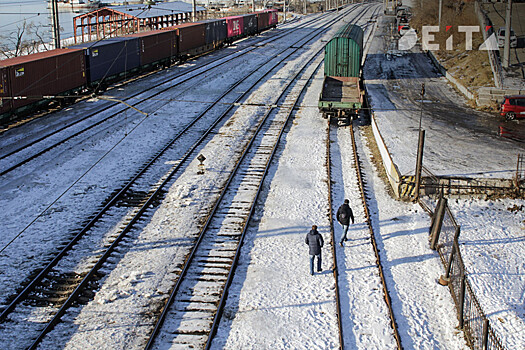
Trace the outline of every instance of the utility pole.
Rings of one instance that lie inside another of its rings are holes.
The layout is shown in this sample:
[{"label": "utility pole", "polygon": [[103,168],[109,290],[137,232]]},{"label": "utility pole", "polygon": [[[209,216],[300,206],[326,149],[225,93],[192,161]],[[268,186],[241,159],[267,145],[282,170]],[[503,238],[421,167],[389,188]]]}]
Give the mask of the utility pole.
[{"label": "utility pole", "polygon": [[421,87],[421,111],[419,123],[418,149],[417,154],[416,164],[415,179],[415,191],[414,200],[418,200],[421,181],[421,176],[423,159],[423,155],[425,135],[425,130],[422,130],[422,122],[423,104],[423,100],[425,93],[425,84],[423,83]]},{"label": "utility pole", "polygon": [[255,12],[255,0],[252,0],[252,12]]},{"label": "utility pole", "polygon": [[51,6],[52,8],[52,19],[51,17],[52,23],[52,35],[55,47],[55,49],[57,49],[61,47],[60,40],[60,27],[59,22],[58,5],[57,0],[52,0]]},{"label": "utility pole", "polygon": [[441,23],[442,11],[442,0],[439,0],[439,13],[438,26],[441,27]]},{"label": "utility pole", "polygon": [[511,16],[512,0],[508,0],[507,2],[506,15],[505,36],[504,44],[503,67],[508,68],[510,64],[510,42],[511,20]]},{"label": "utility pole", "polygon": [[307,0],[304,0],[304,5],[303,14],[306,15],[307,13]]},{"label": "utility pole", "polygon": [[196,20],[196,0],[192,0],[192,21],[195,22]]},{"label": "utility pole", "polygon": [[286,8],[286,0],[283,0],[283,13],[284,11],[283,18],[283,23],[286,23],[286,13],[287,15]]}]

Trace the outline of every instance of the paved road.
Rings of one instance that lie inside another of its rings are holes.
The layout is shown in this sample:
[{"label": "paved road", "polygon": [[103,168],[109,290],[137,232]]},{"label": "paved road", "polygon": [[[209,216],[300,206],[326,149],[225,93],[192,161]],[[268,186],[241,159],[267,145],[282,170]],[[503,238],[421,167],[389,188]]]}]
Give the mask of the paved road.
[{"label": "paved road", "polygon": [[[438,175],[449,175],[479,177],[501,177],[510,178],[516,170],[517,153],[525,153],[525,143],[499,136],[500,127],[517,137],[525,139],[525,123],[521,121],[506,122],[503,118],[494,113],[486,113],[473,110],[468,107],[464,98],[451,88],[446,79],[439,74],[426,54],[417,47],[401,56],[393,56],[390,61],[386,59],[385,50],[391,46],[387,23],[391,18],[382,17],[372,46],[368,54],[363,71],[366,87],[371,99],[372,107],[375,111],[386,142],[402,174],[414,174],[419,120],[422,115],[422,124],[427,133],[425,149],[425,164]],[[423,103],[421,103],[420,93],[422,82],[427,86]]]}]

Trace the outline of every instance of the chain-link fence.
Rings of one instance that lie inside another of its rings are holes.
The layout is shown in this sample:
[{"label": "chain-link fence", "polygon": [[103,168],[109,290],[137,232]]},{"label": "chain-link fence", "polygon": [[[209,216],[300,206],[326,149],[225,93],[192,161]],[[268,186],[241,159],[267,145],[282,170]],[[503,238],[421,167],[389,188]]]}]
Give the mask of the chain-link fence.
[{"label": "chain-link fence", "polygon": [[446,272],[440,279],[440,283],[448,285],[456,306],[459,325],[464,332],[469,346],[473,349],[504,349],[498,337],[492,328],[473,291],[468,279],[468,273],[465,268],[461,255],[458,240],[460,233],[460,229],[445,199],[442,195],[437,202],[430,200],[425,201],[424,206],[432,215],[432,222],[430,230],[430,237],[431,247],[437,250],[440,256]]}]

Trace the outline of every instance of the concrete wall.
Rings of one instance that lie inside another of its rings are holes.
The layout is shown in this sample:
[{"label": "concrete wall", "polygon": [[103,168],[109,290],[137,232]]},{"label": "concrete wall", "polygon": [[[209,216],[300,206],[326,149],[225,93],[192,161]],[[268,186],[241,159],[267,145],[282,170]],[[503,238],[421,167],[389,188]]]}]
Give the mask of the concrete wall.
[{"label": "concrete wall", "polygon": [[477,104],[480,106],[489,105],[493,103],[501,103],[504,96],[513,95],[525,95],[525,89],[520,90],[514,89],[501,89],[489,87],[485,87],[478,89],[478,93]]},{"label": "concrete wall", "polygon": [[375,117],[372,113],[371,123],[375,140],[380,152],[382,160],[388,179],[395,194],[397,198],[400,198],[400,194],[401,176],[397,167],[393,161],[391,156],[387,148],[383,138],[375,121]]},{"label": "concrete wall", "polygon": [[463,85],[456,79],[451,75],[448,72],[439,62],[431,51],[427,51],[427,53],[430,58],[443,76],[445,76],[466,98],[470,100],[475,99],[475,95],[466,87]]}]

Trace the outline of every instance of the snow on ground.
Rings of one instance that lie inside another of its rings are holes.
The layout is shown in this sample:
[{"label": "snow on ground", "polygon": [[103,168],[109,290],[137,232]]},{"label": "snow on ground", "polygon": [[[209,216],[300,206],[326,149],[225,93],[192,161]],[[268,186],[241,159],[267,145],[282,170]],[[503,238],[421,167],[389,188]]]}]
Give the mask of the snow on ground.
[{"label": "snow on ground", "polygon": [[[213,344],[214,348],[242,348],[317,349],[336,348],[339,343],[338,337],[332,255],[328,210],[330,204],[336,210],[345,197],[350,199],[357,220],[348,233],[350,240],[344,248],[335,245],[338,265],[345,347],[353,349],[389,349],[395,346],[357,188],[347,128],[332,130],[333,203],[328,202],[325,164],[327,125],[315,108],[308,107],[316,104],[322,84],[321,70],[303,100],[304,108],[299,110],[277,154],[278,159],[269,173],[259,200],[255,220],[251,223],[224,314]],[[68,326],[59,325],[42,345],[42,349],[54,349],[60,343],[71,349],[100,348],[139,348],[152,320],[147,311],[156,308],[172,284],[198,230],[196,219],[207,207],[220,186],[221,173],[228,171],[230,157],[234,157],[231,144],[244,142],[242,132],[222,138],[218,135],[202,150],[208,158],[206,175],[197,176],[197,162],[193,161],[171,188],[162,204],[144,224],[140,235],[126,242],[104,279],[100,280],[100,289],[92,302],[67,314]],[[448,288],[437,285],[437,278],[444,272],[438,255],[428,247],[428,217],[417,205],[395,201],[389,195],[370,162],[365,137],[357,131],[359,149],[365,170],[371,217],[404,349],[466,349],[463,334],[457,330],[456,312]],[[504,325],[497,329],[508,344],[519,344],[523,328],[523,210],[513,213],[506,209],[515,204],[522,205],[522,201],[503,201],[487,205],[498,209],[486,210],[484,202],[463,200],[453,204],[459,223],[464,225],[461,238],[462,252],[476,289],[489,316]],[[317,224],[325,239],[322,272],[310,277],[308,249],[303,239],[312,224]],[[385,127],[383,135],[394,147],[394,162],[403,159],[407,146],[402,138],[415,120],[410,114],[406,122],[398,114],[395,119],[406,127],[399,129]],[[242,106],[229,126],[245,131],[256,109]],[[36,174],[32,174],[34,181],[24,186],[38,197],[49,196]],[[165,110],[159,110],[155,125],[181,122],[170,120],[172,104]],[[115,181],[110,166],[103,180],[92,180],[96,185]],[[450,171],[450,164],[437,156],[432,164]],[[60,172],[53,172],[45,184],[61,182]],[[75,199],[96,189],[86,183]],[[482,157],[480,161],[491,164],[491,157],[500,156],[499,151]],[[390,102],[388,94],[377,93],[375,101],[385,97],[384,107]],[[291,73],[296,66],[290,65],[282,70],[282,78]],[[412,156],[400,162],[408,170],[413,163]],[[335,239],[340,239],[341,227],[335,225]],[[3,207],[16,208],[19,202],[10,202]],[[459,171],[471,172],[468,163]],[[265,93],[276,90],[268,83]],[[256,95],[252,101],[268,101]],[[101,151],[93,145],[87,152]],[[392,114],[384,112],[383,121]]]},{"label": "snow on ground", "polygon": [[[394,161],[403,174],[414,174],[417,145],[417,129],[421,114],[419,92],[423,81],[426,85],[427,93],[446,102],[445,113],[459,116],[455,122],[447,122],[430,114],[426,108],[421,122],[426,133],[424,164],[437,174],[473,177],[509,178],[515,174],[516,154],[525,152],[523,144],[500,138],[487,132],[484,127],[492,127],[495,116],[468,110],[465,106],[463,98],[447,86],[446,80],[435,72],[428,59],[415,48],[411,53],[393,57],[391,61],[386,60],[384,54],[386,45],[379,29],[364,68],[364,76],[373,78],[366,81],[367,91],[381,132]],[[463,225],[460,240],[461,250],[473,289],[491,323],[507,348],[512,349],[521,349],[525,347],[525,313],[523,309],[525,297],[525,275],[523,261],[524,222],[523,200],[486,201],[471,199],[449,200],[458,224]],[[436,104],[427,99],[423,104]],[[478,123],[465,127],[472,120]],[[509,208],[519,208],[512,212]],[[436,108],[435,113],[443,112]]]},{"label": "snow on ground", "polygon": [[[326,150],[324,141],[326,137],[325,123],[314,109],[309,109],[295,117],[291,132],[286,138],[284,151],[279,151],[279,166],[271,169],[267,177],[259,208],[248,232],[243,250],[230,291],[225,313],[213,344],[214,348],[242,349],[333,348],[338,347],[338,333],[334,294],[333,265],[330,247],[332,243],[329,234],[327,183],[327,175],[324,165]],[[326,242],[323,252],[323,272],[310,276],[309,271],[308,247],[304,241],[307,233],[313,224],[317,225]],[[322,74],[322,70],[317,76],[315,93],[309,92],[306,99],[317,96]]]},{"label": "snow on ground", "polygon": [[[220,188],[224,186],[225,174],[230,172],[239,147],[248,141],[248,135],[254,128],[254,121],[264,114],[265,108],[245,106],[237,109],[236,113],[217,131],[215,136],[199,152],[206,156],[206,171],[204,175],[196,175],[198,161],[194,160],[172,186],[163,203],[143,228],[139,236],[133,241],[128,243],[130,249],[117,259],[119,264],[100,282],[101,287],[94,300],[80,310],[74,310],[66,316],[71,323],[58,325],[53,333],[44,340],[42,347],[51,349],[56,344],[66,342],[66,348],[74,349],[88,347],[139,348],[151,329],[150,311],[160,304],[173,282],[202,224],[194,219],[203,215],[215,200]],[[274,103],[280,90],[295,72],[298,66],[306,62],[305,55],[294,57],[289,63],[282,67],[255,92],[247,99],[246,104]],[[322,344],[333,342],[337,333],[336,323],[329,322],[332,328]],[[333,282],[326,276],[325,299],[329,296]],[[332,308],[319,310],[333,319],[335,315],[333,300]],[[310,54],[320,49],[323,44],[319,41],[309,50]],[[114,324],[127,326],[114,328],[101,327],[102,324],[109,325]]]},{"label": "snow on ground", "polygon": [[525,264],[523,260],[525,253],[525,202],[521,200],[505,199],[490,201],[467,199],[450,199],[449,204],[458,222],[461,226],[460,247],[465,265],[468,272],[468,278],[479,301],[491,324],[499,335],[506,349],[525,349]]}]

